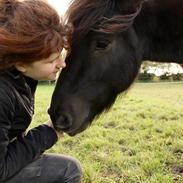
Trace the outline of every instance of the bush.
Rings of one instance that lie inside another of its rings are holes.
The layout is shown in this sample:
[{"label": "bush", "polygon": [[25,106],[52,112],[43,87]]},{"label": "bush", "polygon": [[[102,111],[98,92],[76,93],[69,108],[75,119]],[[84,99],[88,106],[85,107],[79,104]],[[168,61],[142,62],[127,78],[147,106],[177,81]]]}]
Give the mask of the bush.
[{"label": "bush", "polygon": [[166,73],[160,76],[156,76],[155,74],[151,74],[146,72],[142,73],[139,73],[138,80],[141,81],[145,82],[152,81],[183,81],[183,73],[173,74],[170,75],[169,73]]},{"label": "bush", "polygon": [[149,81],[153,81],[155,76],[155,74],[147,73],[146,71],[143,73],[139,73],[138,78],[138,80],[146,82]]}]

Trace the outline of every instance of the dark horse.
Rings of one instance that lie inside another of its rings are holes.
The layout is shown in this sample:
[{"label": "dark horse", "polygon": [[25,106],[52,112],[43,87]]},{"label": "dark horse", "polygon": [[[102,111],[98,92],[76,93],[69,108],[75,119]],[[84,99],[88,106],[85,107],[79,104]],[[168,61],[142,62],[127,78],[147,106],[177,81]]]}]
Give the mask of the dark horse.
[{"label": "dark horse", "polygon": [[51,106],[49,112],[55,127],[71,135],[74,135],[84,130],[91,123],[95,116],[99,115],[103,111],[111,106],[114,102],[118,94],[127,90],[137,76],[138,72],[143,60],[167,62],[183,63],[183,0],[105,0],[74,0],[71,5],[68,11],[68,21],[72,23],[74,29],[72,41],[72,52],[66,57],[67,68],[63,70],[59,78],[54,92],[52,98]]}]

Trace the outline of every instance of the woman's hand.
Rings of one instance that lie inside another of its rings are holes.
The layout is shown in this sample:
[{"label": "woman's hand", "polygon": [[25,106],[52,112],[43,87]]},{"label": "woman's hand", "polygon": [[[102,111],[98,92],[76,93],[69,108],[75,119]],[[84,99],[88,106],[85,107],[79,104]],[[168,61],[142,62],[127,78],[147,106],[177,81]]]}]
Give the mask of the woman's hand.
[{"label": "woman's hand", "polygon": [[60,138],[64,137],[64,132],[60,131],[58,131],[55,129],[51,120],[48,121],[44,124],[52,128],[52,130],[53,128],[56,133],[58,138]]}]

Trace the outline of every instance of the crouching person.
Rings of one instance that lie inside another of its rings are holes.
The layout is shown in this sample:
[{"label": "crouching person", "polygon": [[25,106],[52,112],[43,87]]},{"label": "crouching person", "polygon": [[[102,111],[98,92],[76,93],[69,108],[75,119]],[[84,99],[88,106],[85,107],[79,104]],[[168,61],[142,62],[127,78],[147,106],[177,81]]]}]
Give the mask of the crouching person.
[{"label": "crouching person", "polygon": [[66,66],[65,62],[61,58],[60,54],[63,48],[68,48],[68,43],[70,32],[62,22],[59,16],[55,10],[43,0],[1,0],[0,3],[0,183],[80,183],[81,171],[80,163],[74,158],[67,156],[55,154],[44,154],[44,151],[52,147],[61,136],[61,132],[56,131],[53,126],[51,121],[34,128],[25,133],[31,122],[34,111],[34,97],[38,81],[41,80],[54,80],[58,71]]}]

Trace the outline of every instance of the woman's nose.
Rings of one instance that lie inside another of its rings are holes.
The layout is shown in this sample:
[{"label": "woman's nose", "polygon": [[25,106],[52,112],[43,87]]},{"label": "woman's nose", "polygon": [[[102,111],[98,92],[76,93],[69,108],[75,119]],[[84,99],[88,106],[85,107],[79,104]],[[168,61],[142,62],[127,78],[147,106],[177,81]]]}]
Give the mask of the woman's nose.
[{"label": "woman's nose", "polygon": [[57,68],[61,69],[66,67],[66,64],[64,59],[62,58],[58,58],[57,63]]}]

